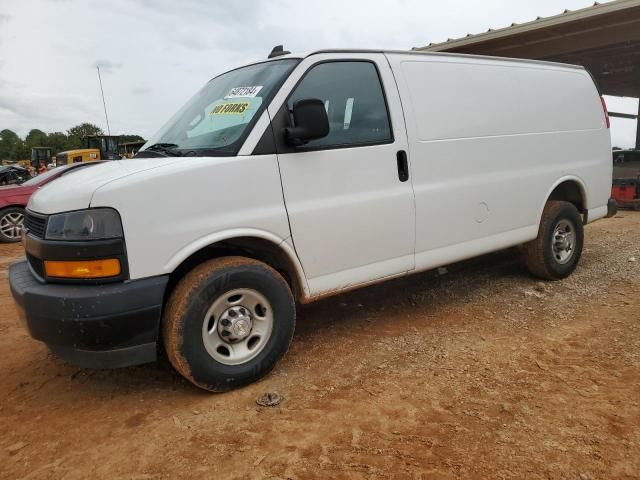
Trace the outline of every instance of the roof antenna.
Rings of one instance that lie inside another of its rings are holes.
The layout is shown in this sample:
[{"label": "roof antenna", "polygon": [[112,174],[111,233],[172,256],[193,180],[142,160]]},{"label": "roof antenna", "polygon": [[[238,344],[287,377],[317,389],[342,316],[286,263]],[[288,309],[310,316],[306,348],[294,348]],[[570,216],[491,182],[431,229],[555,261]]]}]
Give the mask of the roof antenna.
[{"label": "roof antenna", "polygon": [[268,56],[269,59],[272,58],[284,55],[290,54],[291,52],[283,49],[283,45],[276,45],[272,50]]},{"label": "roof antenna", "polygon": [[99,65],[96,65],[99,81],[102,98],[105,115],[107,125],[108,135],[111,136],[110,131],[110,127],[107,112],[103,89],[100,72]]}]

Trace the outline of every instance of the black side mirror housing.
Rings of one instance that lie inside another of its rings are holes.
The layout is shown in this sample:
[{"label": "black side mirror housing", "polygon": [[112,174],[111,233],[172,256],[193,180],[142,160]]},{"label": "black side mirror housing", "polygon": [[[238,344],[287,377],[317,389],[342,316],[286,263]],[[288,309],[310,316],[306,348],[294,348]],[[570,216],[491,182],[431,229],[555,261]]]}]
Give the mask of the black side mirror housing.
[{"label": "black side mirror housing", "polygon": [[293,118],[295,126],[284,129],[285,137],[288,143],[298,146],[303,145],[309,141],[327,136],[330,130],[328,116],[323,102],[319,99],[303,99],[295,102],[293,106]]}]

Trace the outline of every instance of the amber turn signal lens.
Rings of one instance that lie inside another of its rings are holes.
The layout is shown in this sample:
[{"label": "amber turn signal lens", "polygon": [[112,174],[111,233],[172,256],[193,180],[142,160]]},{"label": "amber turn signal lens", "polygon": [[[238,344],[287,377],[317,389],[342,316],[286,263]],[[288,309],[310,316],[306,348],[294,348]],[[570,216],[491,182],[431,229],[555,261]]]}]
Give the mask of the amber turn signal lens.
[{"label": "amber turn signal lens", "polygon": [[84,279],[101,278],[117,276],[121,273],[121,267],[119,259],[104,259],[102,260],[70,261],[44,261],[45,272],[48,277]]}]

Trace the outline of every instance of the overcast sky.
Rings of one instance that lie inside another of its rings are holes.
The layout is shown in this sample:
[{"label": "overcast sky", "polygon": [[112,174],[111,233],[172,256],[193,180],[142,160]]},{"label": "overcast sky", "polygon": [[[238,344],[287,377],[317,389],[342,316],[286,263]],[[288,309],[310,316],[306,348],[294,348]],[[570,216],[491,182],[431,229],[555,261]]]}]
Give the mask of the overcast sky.
[{"label": "overcast sky", "polygon": [[[564,8],[575,9],[591,5],[593,0],[484,0],[480,2],[457,0],[438,1],[416,0],[225,0],[0,0],[0,129],[9,128],[24,136],[32,127],[50,131],[63,131],[83,121],[95,123],[106,129],[95,66],[100,63],[112,133],[136,133],[148,138],[193,94],[211,77],[232,67],[266,57],[274,45],[284,43],[286,50],[299,51],[336,47],[406,49],[503,26],[560,13]],[[629,146],[634,143],[635,125],[633,121],[613,119],[614,145]],[[609,98],[610,111],[637,112],[637,100]]]}]

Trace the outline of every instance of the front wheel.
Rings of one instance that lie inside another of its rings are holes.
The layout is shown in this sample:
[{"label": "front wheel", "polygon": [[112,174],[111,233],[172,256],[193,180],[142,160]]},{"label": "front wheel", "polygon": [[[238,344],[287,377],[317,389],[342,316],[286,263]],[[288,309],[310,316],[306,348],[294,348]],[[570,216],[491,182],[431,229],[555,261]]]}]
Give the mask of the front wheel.
[{"label": "front wheel", "polygon": [[24,209],[19,207],[11,207],[0,211],[0,242],[10,243],[11,242],[17,242],[21,240],[23,227],[24,215]]},{"label": "front wheel", "polygon": [[575,270],[581,256],[584,239],[584,233],[582,219],[576,207],[571,203],[564,201],[548,201],[544,209],[537,238],[523,245],[526,264],[530,272],[537,277],[548,280],[559,280],[567,277]]},{"label": "front wheel", "polygon": [[264,263],[244,257],[224,257],[205,262],[188,273],[177,285],[167,303],[163,320],[163,339],[168,358],[176,370],[198,387],[211,391],[223,391],[250,383],[266,375],[285,354],[293,336],[295,325],[295,303],[289,286],[279,273]]}]

